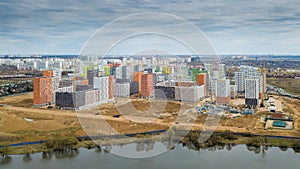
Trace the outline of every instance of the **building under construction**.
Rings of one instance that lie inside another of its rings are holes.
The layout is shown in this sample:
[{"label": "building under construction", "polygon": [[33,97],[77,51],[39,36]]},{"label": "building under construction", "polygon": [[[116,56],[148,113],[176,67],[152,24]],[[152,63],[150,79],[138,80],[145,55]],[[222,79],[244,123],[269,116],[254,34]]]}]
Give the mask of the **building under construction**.
[{"label": "building under construction", "polygon": [[168,99],[173,100],[175,99],[175,86],[155,86],[155,88],[154,95],[155,99],[162,100]]},{"label": "building under construction", "polygon": [[83,108],[85,105],[85,100],[86,92],[84,91],[80,91],[78,92],[56,92],[55,97],[56,95],[56,105],[55,103],[56,108],[63,109],[68,109],[75,110]]},{"label": "building under construction", "polygon": [[139,83],[134,81],[133,81],[131,82],[130,83],[130,95],[138,94],[139,92]]}]

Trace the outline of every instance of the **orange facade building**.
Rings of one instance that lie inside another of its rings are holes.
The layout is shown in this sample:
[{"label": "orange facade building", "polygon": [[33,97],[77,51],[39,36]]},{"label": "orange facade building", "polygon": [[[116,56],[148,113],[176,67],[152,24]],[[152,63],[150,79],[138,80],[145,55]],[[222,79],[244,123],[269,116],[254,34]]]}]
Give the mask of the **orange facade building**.
[{"label": "orange facade building", "polygon": [[153,92],[153,74],[145,74],[141,76],[141,91],[140,93],[142,97],[147,97],[152,96]]},{"label": "orange facade building", "polygon": [[134,72],[133,80],[134,82],[138,82],[139,89],[138,90],[140,93],[141,91],[141,90],[142,86],[141,88],[142,84],[141,85],[142,81],[142,75],[144,75],[144,72]]},{"label": "orange facade building", "polygon": [[207,88],[206,90],[207,84],[207,74],[203,73],[199,74],[197,74],[197,84],[200,85],[204,85],[204,96],[207,96]]},{"label": "orange facade building", "polygon": [[34,93],[33,104],[36,105],[42,105],[51,103],[52,99],[52,81],[51,77],[38,77],[34,78],[34,90],[33,95]]},{"label": "orange facade building", "polygon": [[43,77],[53,77],[54,75],[54,74],[53,70],[44,70],[43,73]]},{"label": "orange facade building", "polygon": [[108,81],[108,99],[112,99],[114,95],[114,76],[109,76]]}]

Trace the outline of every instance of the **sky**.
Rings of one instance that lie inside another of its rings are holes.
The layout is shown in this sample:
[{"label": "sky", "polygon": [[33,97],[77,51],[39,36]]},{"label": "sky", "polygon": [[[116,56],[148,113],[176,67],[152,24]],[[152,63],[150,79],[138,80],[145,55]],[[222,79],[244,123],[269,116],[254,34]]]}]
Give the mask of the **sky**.
[{"label": "sky", "polygon": [[[119,0],[29,0],[0,0],[0,54],[79,54],[88,39],[100,28],[116,19],[128,15],[144,12],[157,12],[166,13],[177,16],[186,20],[201,30],[210,41],[218,54],[274,54],[282,55],[287,54],[296,55],[300,55],[300,1],[296,0],[276,0],[272,1],[268,0],[251,0],[247,1],[233,0],[143,0],[133,0],[129,1]],[[118,28],[120,31],[124,28]],[[114,36],[113,30],[111,36]]]}]

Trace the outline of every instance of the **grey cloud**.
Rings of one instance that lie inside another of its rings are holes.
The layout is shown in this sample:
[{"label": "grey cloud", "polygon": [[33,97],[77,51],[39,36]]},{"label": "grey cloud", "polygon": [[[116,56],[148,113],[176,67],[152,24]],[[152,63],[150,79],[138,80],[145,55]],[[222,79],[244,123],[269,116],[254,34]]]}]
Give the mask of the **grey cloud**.
[{"label": "grey cloud", "polygon": [[[285,39],[285,44],[289,44],[294,47],[294,52],[300,53],[300,47],[296,46],[297,40],[295,37],[299,37],[300,13],[300,2],[291,0],[265,1],[256,0],[250,1],[246,1],[230,0],[226,1],[214,0],[206,0],[202,1],[194,0],[179,1],[173,0],[160,1],[156,0],[135,0],[131,1],[115,0],[114,1],[106,0],[97,1],[69,0],[60,1],[56,0],[34,0],[30,1],[20,0],[8,1],[10,0],[4,0],[0,2],[0,18],[1,22],[0,33],[0,40],[2,45],[4,41],[13,40],[31,41],[26,47],[26,51],[31,48],[30,44],[36,48],[41,41],[50,42],[57,45],[46,51],[57,53],[65,53],[65,48],[59,47],[65,45],[69,47],[68,51],[79,52],[78,46],[84,43],[89,36],[100,27],[113,20],[126,15],[138,12],[159,12],[170,13],[184,18],[194,24],[207,34],[214,44],[218,47],[220,52],[230,50],[234,53],[241,52],[237,49],[245,49],[245,52],[252,52],[247,50],[247,45],[256,43],[257,47],[255,52],[264,52],[263,42],[267,43],[273,40],[275,36],[280,36],[277,38]],[[16,46],[12,43],[7,42],[12,47],[8,49],[18,48],[20,52],[23,46]],[[12,53],[17,50],[9,51],[5,48],[0,47],[0,51]],[[246,42],[242,44],[236,43],[242,41]],[[278,47],[278,43],[272,45]],[[167,21],[163,23],[167,26]],[[34,52],[38,49],[32,49]]]}]

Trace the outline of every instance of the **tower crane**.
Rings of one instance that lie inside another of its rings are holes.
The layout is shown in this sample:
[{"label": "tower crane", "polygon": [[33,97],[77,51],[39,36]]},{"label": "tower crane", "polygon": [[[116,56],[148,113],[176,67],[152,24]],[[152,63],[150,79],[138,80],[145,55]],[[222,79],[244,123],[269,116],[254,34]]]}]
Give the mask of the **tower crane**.
[{"label": "tower crane", "polygon": [[266,83],[265,85],[266,79],[266,65],[264,64],[265,65],[261,68],[260,69],[262,76],[262,88],[261,103],[261,107],[264,107],[265,91],[266,89]]},{"label": "tower crane", "polygon": [[77,61],[75,57],[74,62],[74,75],[73,80],[74,78],[73,87],[73,91],[76,92],[76,63]]}]

